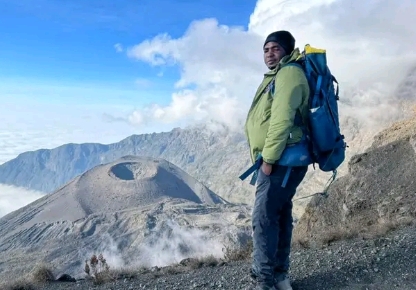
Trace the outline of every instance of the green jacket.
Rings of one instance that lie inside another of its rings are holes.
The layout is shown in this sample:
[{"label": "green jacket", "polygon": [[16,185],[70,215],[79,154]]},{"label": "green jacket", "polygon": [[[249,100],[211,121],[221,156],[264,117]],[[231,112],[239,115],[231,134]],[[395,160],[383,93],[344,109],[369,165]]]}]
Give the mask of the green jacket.
[{"label": "green jacket", "polygon": [[[289,66],[281,68],[283,65],[295,60],[300,54],[299,50],[297,47],[290,55],[283,57],[277,67],[264,75],[264,78],[257,91],[247,117],[245,125],[245,132],[249,144],[252,162],[254,162],[260,152],[264,161],[268,163],[273,164],[278,161],[287,144],[292,144],[300,141],[303,134],[301,128],[294,125],[294,121],[297,110],[301,113],[304,124],[307,122],[309,91],[308,83],[305,74],[301,68],[294,66]],[[269,87],[275,76],[275,87],[273,96]]]}]

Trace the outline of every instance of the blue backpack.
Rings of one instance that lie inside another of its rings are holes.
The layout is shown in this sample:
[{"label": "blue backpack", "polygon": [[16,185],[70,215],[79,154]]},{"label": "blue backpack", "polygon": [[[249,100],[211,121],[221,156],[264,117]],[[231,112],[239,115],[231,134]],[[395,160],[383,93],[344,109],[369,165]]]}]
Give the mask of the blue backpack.
[{"label": "blue backpack", "polygon": [[[344,136],[340,131],[338,110],[339,90],[338,82],[331,73],[327,65],[326,50],[314,48],[309,45],[306,45],[302,54],[295,62],[288,63],[285,66],[291,65],[300,67],[304,71],[310,88],[309,107],[309,122],[308,126],[304,126],[299,111],[295,119],[295,124],[301,127],[304,132],[304,137],[302,141],[296,144],[287,146],[277,164],[288,167],[287,173],[281,186],[285,187],[291,171],[292,167],[313,165],[318,164],[320,169],[325,172],[333,172],[332,181],[336,176],[336,170],[343,162],[345,158],[345,153],[347,145],[344,140]],[[254,165],[239,177],[242,181],[261,166],[262,160],[261,155],[259,155]],[[257,173],[250,183],[254,185]],[[274,86],[273,80],[270,86]],[[335,89],[335,82],[337,85]]]},{"label": "blue backpack", "polygon": [[295,65],[300,67],[304,70],[311,92],[309,100],[309,121],[308,132],[311,149],[313,163],[318,163],[320,169],[325,172],[334,171],[343,163],[345,156],[346,144],[340,130],[338,109],[339,91],[339,86],[337,80],[331,73],[327,65],[326,50],[313,48],[309,45],[306,45],[301,57],[294,62],[286,65]]}]

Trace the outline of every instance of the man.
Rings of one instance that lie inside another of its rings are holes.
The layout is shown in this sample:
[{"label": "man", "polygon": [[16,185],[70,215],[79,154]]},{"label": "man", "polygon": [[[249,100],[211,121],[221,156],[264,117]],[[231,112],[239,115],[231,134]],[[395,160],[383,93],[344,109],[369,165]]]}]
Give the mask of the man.
[{"label": "man", "polygon": [[299,49],[295,47],[295,40],[291,33],[284,31],[276,31],[267,37],[264,44],[264,61],[270,71],[264,75],[264,79],[257,91],[247,117],[245,131],[250,148],[251,158],[254,163],[260,153],[262,157],[262,165],[258,171],[255,200],[252,217],[253,239],[253,257],[251,275],[257,282],[257,289],[267,289],[292,290],[288,276],[290,247],[291,243],[293,226],[292,211],[292,200],[297,188],[304,178],[308,167],[293,167],[285,186],[282,186],[287,172],[287,167],[278,165],[279,158],[287,145],[299,142],[304,134],[299,124],[306,124],[308,111],[309,87],[306,77],[302,69],[296,66],[283,66],[288,63],[295,61],[300,54]]}]

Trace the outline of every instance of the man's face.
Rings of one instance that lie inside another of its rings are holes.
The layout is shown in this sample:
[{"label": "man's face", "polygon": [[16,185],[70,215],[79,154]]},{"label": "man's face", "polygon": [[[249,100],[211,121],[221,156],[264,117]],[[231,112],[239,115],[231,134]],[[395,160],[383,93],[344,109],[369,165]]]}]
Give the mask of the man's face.
[{"label": "man's face", "polygon": [[269,69],[274,69],[282,58],[286,55],[285,51],[278,43],[274,42],[268,42],[264,47],[264,61],[266,65]]}]

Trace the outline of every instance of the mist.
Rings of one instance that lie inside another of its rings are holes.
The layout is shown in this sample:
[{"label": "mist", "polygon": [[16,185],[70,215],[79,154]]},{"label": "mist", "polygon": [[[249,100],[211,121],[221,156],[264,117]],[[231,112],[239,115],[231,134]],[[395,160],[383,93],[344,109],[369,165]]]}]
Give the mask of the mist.
[{"label": "mist", "polygon": [[[94,255],[102,254],[111,269],[131,269],[136,270],[140,268],[162,267],[176,264],[187,258],[204,258],[210,256],[220,259],[224,257],[224,251],[225,247],[234,246],[249,239],[251,232],[250,230],[240,229],[233,225],[219,222],[217,231],[215,228],[203,229],[199,226],[185,225],[178,222],[172,219],[167,219],[157,223],[156,227],[152,229],[148,229],[132,234],[137,237],[132,239],[132,244],[125,244],[121,237],[108,234],[100,235],[100,239],[93,242],[79,249],[78,255],[81,260],[89,259]],[[76,269],[77,275],[83,276],[83,267]]]},{"label": "mist", "polygon": [[196,228],[182,227],[172,220],[168,220],[155,228],[151,235],[148,236],[138,250],[140,254],[139,260],[142,261],[141,266],[149,267],[158,266],[166,266],[171,264],[178,263],[182,260],[189,257],[200,258],[211,255],[217,258],[222,258],[224,254],[222,250],[224,246],[220,240],[214,237],[212,232],[206,231]]},{"label": "mist", "polygon": [[25,189],[25,188],[2,184],[0,184],[0,218],[11,212],[23,207],[32,202],[40,198],[45,195],[45,193],[38,191]]}]

